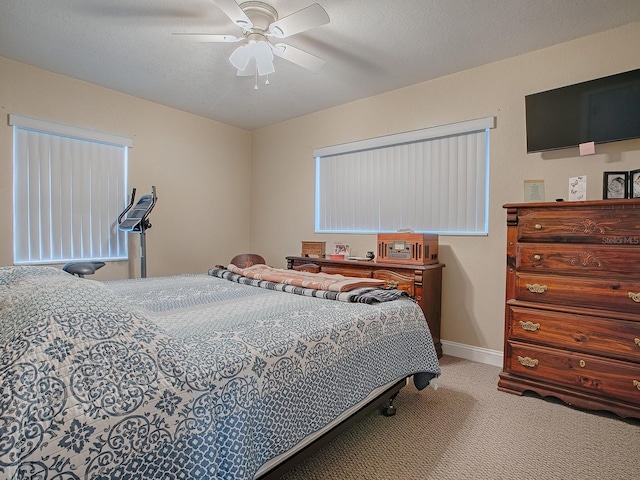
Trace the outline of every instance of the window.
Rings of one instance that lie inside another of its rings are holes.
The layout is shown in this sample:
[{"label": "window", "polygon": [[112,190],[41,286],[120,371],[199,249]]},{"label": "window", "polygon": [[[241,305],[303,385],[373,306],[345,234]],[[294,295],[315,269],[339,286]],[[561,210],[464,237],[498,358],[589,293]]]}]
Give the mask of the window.
[{"label": "window", "polygon": [[489,130],[495,126],[494,116],[485,118],[366,140],[313,150],[316,161],[316,196],[315,231],[321,233],[363,233],[394,232],[401,229],[450,235],[469,234],[484,235],[488,232]]},{"label": "window", "polygon": [[119,260],[128,258],[126,233],[118,231],[117,217],[126,204],[128,147],[133,146],[130,139],[10,114],[10,123],[14,128],[14,264],[59,263],[74,260]]}]

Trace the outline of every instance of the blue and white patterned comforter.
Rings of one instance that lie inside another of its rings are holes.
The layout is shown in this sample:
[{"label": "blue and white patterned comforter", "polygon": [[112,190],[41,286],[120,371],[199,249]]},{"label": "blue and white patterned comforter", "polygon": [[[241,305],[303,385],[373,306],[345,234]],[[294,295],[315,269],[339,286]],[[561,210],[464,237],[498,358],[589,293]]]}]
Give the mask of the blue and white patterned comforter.
[{"label": "blue and white patterned comforter", "polygon": [[98,479],[252,479],[263,464],[292,448],[380,386],[413,374],[416,386],[423,387],[439,372],[437,357],[421,310],[410,298],[372,305],[340,302],[243,285],[205,274],[106,282],[80,279],[50,267],[1,267],[0,272],[0,478],[55,480]]}]

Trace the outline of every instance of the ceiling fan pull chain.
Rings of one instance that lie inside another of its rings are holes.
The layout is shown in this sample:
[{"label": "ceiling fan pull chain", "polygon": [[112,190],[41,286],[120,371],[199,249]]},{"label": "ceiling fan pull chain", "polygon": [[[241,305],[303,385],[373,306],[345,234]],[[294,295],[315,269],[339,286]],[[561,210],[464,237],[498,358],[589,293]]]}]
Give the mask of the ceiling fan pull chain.
[{"label": "ceiling fan pull chain", "polygon": [[266,79],[265,85],[269,85],[270,84],[269,79],[269,74],[268,76],[267,74]]},{"label": "ceiling fan pull chain", "polygon": [[254,89],[254,90],[258,90],[258,73],[256,68],[255,78]]}]

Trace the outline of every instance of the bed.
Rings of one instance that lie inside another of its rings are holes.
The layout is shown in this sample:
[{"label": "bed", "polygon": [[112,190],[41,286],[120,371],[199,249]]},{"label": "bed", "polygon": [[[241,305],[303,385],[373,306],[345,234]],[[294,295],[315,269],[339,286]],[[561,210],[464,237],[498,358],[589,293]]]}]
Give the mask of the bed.
[{"label": "bed", "polygon": [[248,277],[218,267],[202,274],[103,282],[77,278],[52,267],[1,267],[0,272],[0,383],[0,478],[56,480],[97,479],[250,479],[272,477],[319,439],[376,400],[393,394],[410,379],[418,390],[427,387],[440,372],[437,357],[422,311],[412,299],[402,295],[392,301],[374,287],[333,292]]}]

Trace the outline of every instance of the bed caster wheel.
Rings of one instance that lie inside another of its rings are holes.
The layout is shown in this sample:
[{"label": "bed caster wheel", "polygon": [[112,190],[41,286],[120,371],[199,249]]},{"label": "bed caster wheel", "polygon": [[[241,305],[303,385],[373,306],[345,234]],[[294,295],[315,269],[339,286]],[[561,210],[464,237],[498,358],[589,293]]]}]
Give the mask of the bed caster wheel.
[{"label": "bed caster wheel", "polygon": [[396,413],[396,407],[392,405],[388,405],[388,406],[383,407],[382,411],[383,415],[387,417],[394,416]]},{"label": "bed caster wheel", "polygon": [[387,417],[394,416],[396,413],[396,408],[393,404],[394,401],[397,395],[397,391],[393,396],[391,396],[387,402],[387,405],[383,406],[381,411],[383,415]]}]

